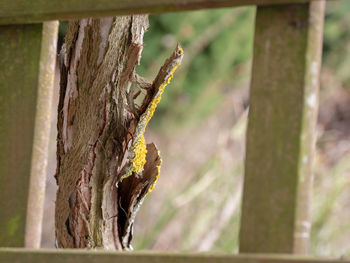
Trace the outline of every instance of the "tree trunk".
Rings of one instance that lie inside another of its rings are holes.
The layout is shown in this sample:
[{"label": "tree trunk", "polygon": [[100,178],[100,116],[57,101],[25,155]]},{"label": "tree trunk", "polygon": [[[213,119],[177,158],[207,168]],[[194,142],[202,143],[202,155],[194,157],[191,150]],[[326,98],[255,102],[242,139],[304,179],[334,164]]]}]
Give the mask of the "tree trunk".
[{"label": "tree trunk", "polygon": [[159,174],[161,160],[155,144],[146,144],[143,134],[148,123],[151,118],[165,88],[182,58],[183,52],[179,45],[161,68],[153,82],[147,81],[135,73],[135,67],[139,64],[143,45],[143,35],[148,27],[148,17],[143,15],[135,15],[112,18],[75,20],[69,23],[64,45],[60,54],[61,68],[60,98],[58,108],[57,167],[56,178],[58,186],[55,221],[57,246],[61,248],[90,248],[101,247],[113,250],[131,249],[131,244],[133,223],[137,211],[146,195],[153,189]]}]

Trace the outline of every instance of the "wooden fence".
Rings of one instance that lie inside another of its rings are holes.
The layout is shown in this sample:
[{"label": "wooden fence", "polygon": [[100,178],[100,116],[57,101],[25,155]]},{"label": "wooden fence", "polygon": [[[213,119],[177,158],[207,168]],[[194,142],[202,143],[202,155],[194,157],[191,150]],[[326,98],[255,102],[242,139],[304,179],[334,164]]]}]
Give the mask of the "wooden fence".
[{"label": "wooden fence", "polygon": [[[287,254],[308,254],[310,226],[310,205],[312,162],[315,149],[315,131],[318,102],[319,79],[321,60],[323,23],[325,0],[131,0],[53,0],[49,1],[1,0],[0,5],[0,158],[0,248],[0,262],[117,262],[121,263],[144,262],[208,262],[261,263],[274,262],[278,263],[305,262],[337,262],[333,259],[316,259],[305,256]],[[41,230],[50,122],[49,112],[51,107],[58,23],[42,21],[80,17],[121,15],[135,13],[153,13],[223,7],[240,6],[257,5],[250,99],[249,122],[248,126],[240,240],[240,255],[132,253],[72,250],[39,250]]]}]

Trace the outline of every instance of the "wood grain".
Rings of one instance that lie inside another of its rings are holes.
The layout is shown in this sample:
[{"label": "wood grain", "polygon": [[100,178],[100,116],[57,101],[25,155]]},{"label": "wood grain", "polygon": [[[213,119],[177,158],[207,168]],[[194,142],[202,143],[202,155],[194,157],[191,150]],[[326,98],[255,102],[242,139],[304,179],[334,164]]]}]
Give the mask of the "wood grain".
[{"label": "wood grain", "polygon": [[312,2],[312,3],[265,7],[258,7],[257,12],[251,87],[250,96],[250,105],[247,135],[244,186],[240,236],[240,251],[244,253],[307,253],[308,249],[310,226],[310,205],[312,181],[312,167],[316,135],[316,121],[318,105],[319,76],[321,61],[322,40],[324,9],[324,2]]},{"label": "wood grain", "polygon": [[97,17],[134,14],[149,13],[160,13],[180,11],[214,8],[255,5],[271,5],[291,3],[304,3],[310,0],[161,0],[135,0],[131,1],[123,0],[86,0],[82,1],[78,0],[53,0],[49,1],[43,0],[38,1],[18,0],[2,0],[0,3],[0,24],[10,24],[31,23],[52,20],[66,20],[74,18]]}]

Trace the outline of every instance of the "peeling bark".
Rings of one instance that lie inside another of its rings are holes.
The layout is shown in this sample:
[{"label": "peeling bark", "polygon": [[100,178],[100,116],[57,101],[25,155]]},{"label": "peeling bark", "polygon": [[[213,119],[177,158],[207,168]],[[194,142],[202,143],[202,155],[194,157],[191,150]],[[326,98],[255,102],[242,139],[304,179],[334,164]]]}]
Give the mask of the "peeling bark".
[{"label": "peeling bark", "polygon": [[[60,57],[61,65],[60,99],[58,109],[57,166],[56,179],[59,187],[57,192],[55,221],[57,246],[61,248],[93,248],[100,247],[113,250],[131,249],[131,244],[133,223],[136,213],[144,198],[153,188],[158,177],[161,162],[158,150],[154,144],[146,145],[143,135],[146,127],[160,99],[165,87],[183,57],[183,52],[179,45],[161,68],[154,81],[150,82],[135,74],[135,68],[140,62],[143,45],[143,35],[148,27],[148,17],[143,15],[135,15],[112,18],[94,19],[90,18],[70,22]],[[145,91],[141,105],[136,105],[135,98],[142,95],[141,90]]]}]

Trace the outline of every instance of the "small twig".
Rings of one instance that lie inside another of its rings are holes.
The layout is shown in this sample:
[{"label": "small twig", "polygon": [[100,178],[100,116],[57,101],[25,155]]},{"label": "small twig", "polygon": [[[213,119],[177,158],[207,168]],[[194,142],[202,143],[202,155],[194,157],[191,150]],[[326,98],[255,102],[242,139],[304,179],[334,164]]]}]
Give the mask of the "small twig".
[{"label": "small twig", "polygon": [[147,90],[151,88],[152,86],[151,82],[149,81],[145,78],[140,76],[136,73],[134,73],[131,79],[132,81],[133,82],[137,84],[141,89]]},{"label": "small twig", "polygon": [[126,93],[126,94],[128,109],[131,113],[133,113],[136,118],[139,118],[138,109],[135,105],[134,100],[134,96],[133,91],[135,90],[131,89],[129,93]]},{"label": "small twig", "polygon": [[154,96],[158,91],[160,87],[168,82],[177,66],[179,65],[182,60],[183,56],[183,51],[182,47],[178,44],[175,49],[171,56],[168,58],[160,69],[152,84],[151,88],[147,89],[147,93],[140,107],[140,113],[141,115],[145,111],[152,100]]},{"label": "small twig", "polygon": [[138,98],[137,97],[141,94],[141,90],[139,90],[134,94],[133,98],[134,100]]}]

